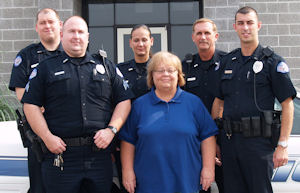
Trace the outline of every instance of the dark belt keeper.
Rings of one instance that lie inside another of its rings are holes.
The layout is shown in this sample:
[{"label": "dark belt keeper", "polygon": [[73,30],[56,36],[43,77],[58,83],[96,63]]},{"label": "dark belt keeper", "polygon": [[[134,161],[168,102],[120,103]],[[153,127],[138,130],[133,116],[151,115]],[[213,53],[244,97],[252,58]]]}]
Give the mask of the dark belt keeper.
[{"label": "dark belt keeper", "polygon": [[232,121],[231,124],[232,131],[235,133],[241,133],[242,131],[242,126],[241,122],[237,121]]},{"label": "dark belt keeper", "polygon": [[252,136],[254,137],[261,136],[261,120],[259,116],[254,116],[256,117],[251,117],[252,129],[253,134]]},{"label": "dark belt keeper", "polygon": [[250,137],[251,135],[251,126],[250,117],[243,117],[241,118],[242,124],[242,128],[243,136],[246,137]]},{"label": "dark belt keeper", "polygon": [[264,125],[263,130],[263,137],[271,137],[272,135],[272,130],[273,116],[273,112],[271,111],[264,111],[263,116],[264,114],[264,118],[263,123],[264,123],[263,127]]}]

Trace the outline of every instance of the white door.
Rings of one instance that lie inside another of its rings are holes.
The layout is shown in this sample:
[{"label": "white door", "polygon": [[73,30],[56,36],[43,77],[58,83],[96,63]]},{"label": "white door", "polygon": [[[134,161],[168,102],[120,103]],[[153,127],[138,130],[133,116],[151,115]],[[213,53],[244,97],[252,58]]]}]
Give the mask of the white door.
[{"label": "white door", "polygon": [[[118,28],[117,31],[117,49],[118,63],[120,63],[134,58],[134,56],[132,52],[132,50],[129,45],[130,33],[132,29],[133,28]],[[166,27],[150,27],[151,32],[154,39],[154,44],[152,48],[152,52],[154,53],[160,51],[167,51],[168,49],[167,36],[167,31]]]}]

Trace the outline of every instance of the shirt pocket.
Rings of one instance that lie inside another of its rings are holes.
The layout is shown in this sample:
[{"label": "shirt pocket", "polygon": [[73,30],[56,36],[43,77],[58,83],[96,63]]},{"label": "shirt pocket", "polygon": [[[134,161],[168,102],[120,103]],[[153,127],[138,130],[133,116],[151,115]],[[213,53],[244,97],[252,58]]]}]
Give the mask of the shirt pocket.
[{"label": "shirt pocket", "polygon": [[50,93],[55,93],[55,95],[62,96],[67,96],[70,91],[70,78],[71,78],[70,74],[65,72],[66,71],[59,71],[51,73],[51,75],[49,79],[49,86],[48,88]]},{"label": "shirt pocket", "polygon": [[111,84],[110,79],[107,74],[103,74],[97,73],[98,74],[93,74],[92,81],[92,86],[91,84],[92,92],[94,92],[96,96],[103,97],[109,99],[111,96],[112,91],[111,90]]},{"label": "shirt pocket", "polygon": [[195,76],[191,77],[188,77],[186,83],[186,87],[189,88],[194,88],[198,86],[199,86],[199,79]]},{"label": "shirt pocket", "polygon": [[232,73],[230,74],[223,74],[221,77],[221,88],[223,95],[227,95],[231,93],[232,91],[233,93],[234,83],[232,80],[233,80],[233,75]]}]

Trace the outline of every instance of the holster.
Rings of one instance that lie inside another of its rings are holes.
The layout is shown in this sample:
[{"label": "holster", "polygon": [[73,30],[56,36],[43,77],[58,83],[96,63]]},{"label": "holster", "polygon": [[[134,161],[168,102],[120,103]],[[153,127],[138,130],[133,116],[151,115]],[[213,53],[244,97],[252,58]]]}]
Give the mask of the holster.
[{"label": "holster", "polygon": [[30,129],[29,125],[24,115],[23,117],[17,108],[16,110],[17,118],[17,124],[18,128],[21,138],[23,145],[24,148],[26,148],[30,147],[30,142],[27,138],[25,133]]},{"label": "holster", "polygon": [[280,135],[281,125],[281,111],[277,111],[274,113],[273,114],[272,131],[271,141],[273,149],[274,148],[278,147],[277,146]]},{"label": "holster", "polygon": [[25,116],[22,116],[18,109],[16,112],[18,117],[17,119],[18,129],[20,133],[23,145],[26,148],[32,148],[32,150],[35,154],[38,161],[41,162],[42,162],[44,157],[44,153],[47,153],[48,151],[47,147],[45,145],[41,139],[34,133],[30,127],[29,123],[27,121]]},{"label": "holster", "polygon": [[44,154],[48,152],[49,152],[43,141],[31,130],[29,130],[26,132],[26,136],[31,143],[31,148],[34,153],[35,153],[36,157],[39,162],[42,162],[44,158]]}]

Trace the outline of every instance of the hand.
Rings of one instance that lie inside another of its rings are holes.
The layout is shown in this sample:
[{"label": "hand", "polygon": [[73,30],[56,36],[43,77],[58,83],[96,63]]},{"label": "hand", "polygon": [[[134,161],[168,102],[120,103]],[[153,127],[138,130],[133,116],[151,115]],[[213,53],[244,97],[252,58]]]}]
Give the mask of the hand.
[{"label": "hand", "polygon": [[122,174],[123,184],[125,188],[129,193],[133,193],[135,192],[136,184],[136,178],[135,174],[133,170],[123,170]]},{"label": "hand", "polygon": [[221,153],[219,145],[216,145],[216,153],[215,164],[219,166],[223,165],[222,164],[221,159]]},{"label": "hand", "polygon": [[202,168],[200,180],[200,184],[202,184],[202,189],[206,191],[207,191],[209,187],[210,187],[212,182],[214,181],[214,177],[215,173],[213,169],[206,168]]},{"label": "hand", "polygon": [[63,152],[64,151],[66,151],[66,145],[63,140],[59,137],[52,134],[48,135],[45,139],[46,140],[43,140],[45,144],[49,151],[55,154],[59,154]]},{"label": "hand", "polygon": [[111,142],[115,135],[109,128],[105,128],[107,129],[102,129],[97,132],[94,137],[94,142],[99,149],[105,149]]},{"label": "hand", "polygon": [[283,148],[282,146],[278,146],[275,151],[273,155],[273,159],[274,167],[275,168],[285,165],[288,163],[288,155],[287,148]]}]

